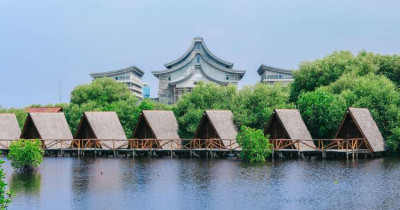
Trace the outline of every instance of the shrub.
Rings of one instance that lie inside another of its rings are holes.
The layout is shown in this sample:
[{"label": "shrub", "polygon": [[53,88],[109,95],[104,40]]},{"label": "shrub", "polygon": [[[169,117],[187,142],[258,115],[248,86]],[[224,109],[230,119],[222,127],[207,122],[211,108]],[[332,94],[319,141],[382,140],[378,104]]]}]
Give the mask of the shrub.
[{"label": "shrub", "polygon": [[241,130],[238,135],[237,137],[237,141],[242,148],[240,155],[244,160],[252,162],[260,162],[264,161],[271,155],[272,151],[272,146],[269,142],[269,137],[265,137],[263,131],[259,129],[255,129],[244,126],[242,126]]},{"label": "shrub", "polygon": [[26,170],[33,170],[33,169],[41,164],[43,158],[44,150],[42,149],[42,145],[41,141],[37,139],[35,140],[30,140],[20,139],[20,140],[12,142],[9,148],[9,153],[7,158],[11,160],[11,164],[14,169],[25,171]]},{"label": "shrub", "polygon": [[3,160],[0,160],[0,209],[7,209],[8,205],[10,204],[12,200],[11,199],[11,194],[9,190],[6,189],[7,185],[4,180],[5,178],[5,174],[1,166],[4,162]]},{"label": "shrub", "polygon": [[320,89],[318,89],[312,92],[308,92],[300,95],[298,102],[297,101],[300,111],[301,115],[310,132],[312,137],[320,139],[323,138],[333,138],[338,127],[345,112],[347,108],[345,100],[341,97]]}]

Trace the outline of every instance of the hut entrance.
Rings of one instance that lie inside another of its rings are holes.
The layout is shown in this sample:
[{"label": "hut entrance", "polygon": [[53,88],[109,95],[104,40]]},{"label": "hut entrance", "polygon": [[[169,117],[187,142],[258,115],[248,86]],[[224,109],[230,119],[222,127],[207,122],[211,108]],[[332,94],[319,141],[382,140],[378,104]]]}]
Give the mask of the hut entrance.
[{"label": "hut entrance", "polygon": [[23,131],[25,131],[21,134],[21,138],[24,139],[39,139],[41,138],[39,133],[31,117],[31,116],[28,115],[27,120],[26,118],[26,123],[25,123]]},{"label": "hut entrance", "polygon": [[[86,116],[83,116],[81,121],[78,127],[78,129],[75,136],[75,139],[80,139],[80,148],[102,148],[100,144],[96,141],[95,140],[97,138],[93,130],[90,125]],[[94,140],[90,140],[93,139],[94,139]],[[76,141],[75,144],[77,143]]]},{"label": "hut entrance", "polygon": [[23,131],[21,135],[21,139],[41,139],[43,149],[44,147],[45,149],[45,143],[42,139],[35,124],[34,123],[32,118],[29,114],[26,120],[26,123],[25,123]]},{"label": "hut entrance", "polygon": [[[265,135],[269,135],[270,143],[274,145],[274,148],[296,149],[295,145],[294,145],[290,139],[291,139],[284,127],[282,123],[278,117],[276,113],[275,113],[269,123],[265,131]],[[289,144],[293,144],[289,146],[284,146]],[[283,140],[281,141],[275,141],[277,140]]]},{"label": "hut entrance", "polygon": [[128,148],[157,148],[160,146],[160,142],[156,140],[157,138],[153,132],[152,129],[149,124],[145,118],[142,113],[139,119],[139,121],[134,132],[133,133],[132,138],[137,140],[133,142],[133,146],[131,142]]},{"label": "hut entrance", "polygon": [[[339,139],[363,139],[364,137],[357,125],[351,114],[346,114],[345,118],[340,127],[337,133],[336,138]],[[359,143],[359,149],[369,149],[367,145],[365,143],[361,143],[360,145]]]}]

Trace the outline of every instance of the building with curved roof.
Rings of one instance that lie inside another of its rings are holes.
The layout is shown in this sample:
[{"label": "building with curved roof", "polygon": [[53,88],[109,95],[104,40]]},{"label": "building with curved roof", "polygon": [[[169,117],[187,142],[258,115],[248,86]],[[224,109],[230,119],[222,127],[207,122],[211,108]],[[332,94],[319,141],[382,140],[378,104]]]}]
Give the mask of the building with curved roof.
[{"label": "building with curved roof", "polygon": [[261,77],[261,82],[266,83],[271,85],[277,82],[281,82],[283,85],[287,85],[289,83],[294,81],[292,70],[283,69],[261,64],[257,71],[257,72]]},{"label": "building with curved roof", "polygon": [[222,85],[232,84],[237,85],[244,75],[246,71],[242,70],[237,70],[233,69],[233,63],[221,59],[215,56],[206,46],[204,40],[200,37],[194,38],[190,47],[181,57],[164,65],[167,69],[159,71],[152,71],[153,75],[159,79],[159,89],[158,93],[159,97],[159,102],[173,104],[186,92],[190,92],[195,85],[200,81],[207,82],[211,82]]}]

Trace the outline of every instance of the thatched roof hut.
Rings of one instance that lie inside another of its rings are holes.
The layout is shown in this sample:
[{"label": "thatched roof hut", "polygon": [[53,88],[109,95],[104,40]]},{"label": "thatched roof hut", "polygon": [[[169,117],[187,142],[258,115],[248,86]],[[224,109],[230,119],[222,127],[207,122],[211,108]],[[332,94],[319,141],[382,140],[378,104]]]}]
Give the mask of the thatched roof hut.
[{"label": "thatched roof hut", "polygon": [[72,140],[72,135],[69,126],[63,113],[28,113],[28,116],[25,122],[23,130],[20,138],[27,139],[42,139],[45,148],[52,149],[70,148],[71,141],[56,142],[56,140]]},{"label": "thatched roof hut", "polygon": [[203,116],[197,128],[195,135],[195,139],[207,140],[208,139],[221,139],[223,146],[227,148],[238,149],[239,145],[236,142],[237,131],[233,121],[233,113],[229,110],[206,110],[203,114]]},{"label": "thatched roof hut", "polygon": [[[81,119],[74,137],[76,139],[85,139],[108,140],[115,140],[113,146],[113,141],[103,141],[99,142],[96,146],[97,148],[108,149],[117,149],[122,147],[127,144],[127,139],[125,133],[117,115],[116,112],[84,112],[84,113]],[[95,147],[94,143],[88,147]]]},{"label": "thatched roof hut", "polygon": [[[292,109],[275,109],[272,114],[268,123],[264,130],[264,134],[266,135],[268,134],[270,139],[277,139],[300,140],[308,140],[306,141],[302,141],[302,143],[290,145],[292,149],[309,150],[315,150],[315,145],[309,132],[298,110]],[[294,141],[282,141],[283,144],[290,144]]]},{"label": "thatched roof hut", "polygon": [[0,113],[0,148],[8,148],[9,145],[12,140],[18,140],[21,134],[21,131],[16,117],[15,114],[6,114]]},{"label": "thatched roof hut", "polygon": [[[152,145],[147,146],[152,148],[167,149],[175,149],[179,147],[178,140],[180,140],[178,133],[178,124],[173,112],[171,111],[148,110],[144,110],[140,113],[138,121],[134,129],[132,136],[133,139],[145,140],[146,139],[153,139],[164,140],[162,141],[152,141]],[[170,142],[167,141],[170,140]]]},{"label": "thatched roof hut", "polygon": [[369,144],[365,145],[361,145],[361,149],[370,149],[371,152],[381,152],[385,150],[384,145],[385,145],[385,141],[369,110],[366,108],[349,108],[345,114],[343,119],[336,134],[335,138],[342,139],[365,138]]}]

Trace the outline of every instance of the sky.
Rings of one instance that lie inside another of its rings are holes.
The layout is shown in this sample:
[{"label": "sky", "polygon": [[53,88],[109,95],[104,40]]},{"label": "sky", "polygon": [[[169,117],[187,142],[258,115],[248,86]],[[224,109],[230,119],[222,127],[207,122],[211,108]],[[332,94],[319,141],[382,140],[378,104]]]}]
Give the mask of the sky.
[{"label": "sky", "polygon": [[150,72],[165,69],[164,64],[181,56],[189,47],[193,38],[199,36],[203,37],[208,48],[218,57],[234,63],[234,69],[243,69],[247,71],[239,86],[256,84],[260,79],[256,69],[262,64],[289,69],[296,69],[302,61],[309,61],[324,57],[336,50],[349,50],[355,53],[364,50],[382,54],[400,54],[400,1],[378,0],[278,0],[274,1],[264,0],[196,0],[146,0],[142,1],[102,0],[93,1],[89,0],[0,0],[0,106],[4,108],[20,108],[33,104],[43,104],[69,102],[70,93],[75,86],[88,83],[92,80],[89,74],[94,72],[109,71],[135,65],[144,70],[145,74],[142,80],[149,83],[151,90],[151,97],[157,97],[158,81]]}]

